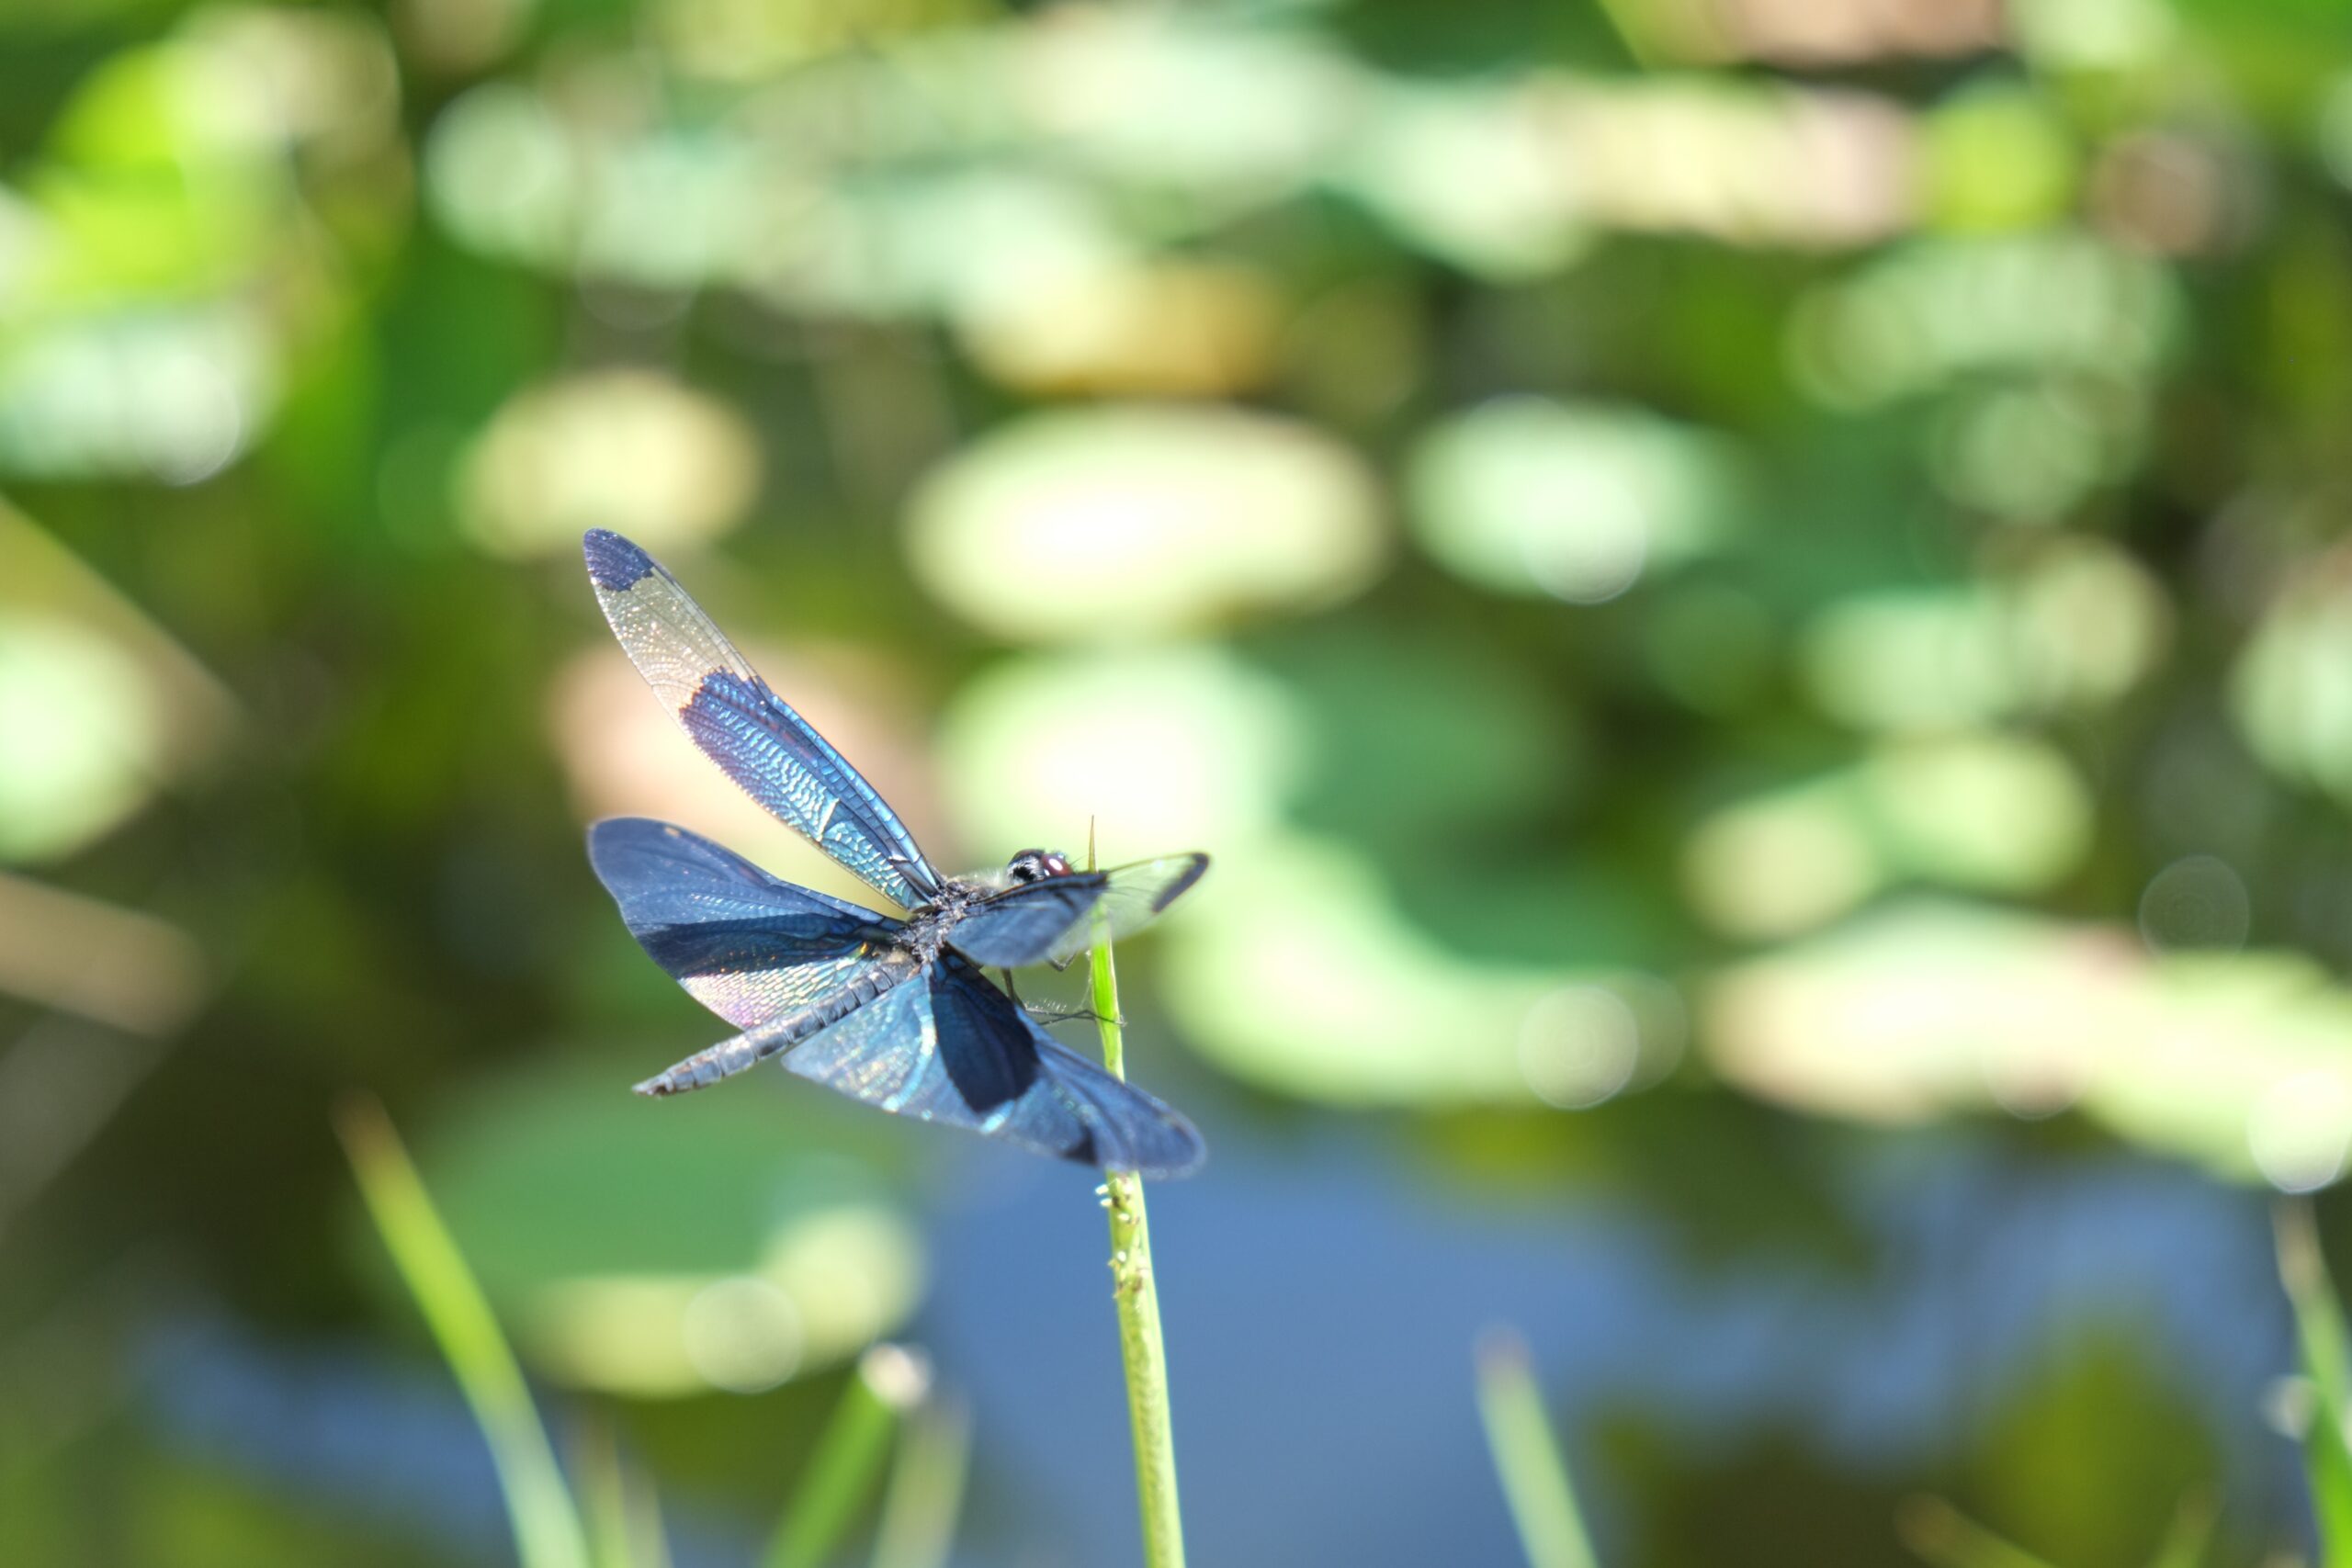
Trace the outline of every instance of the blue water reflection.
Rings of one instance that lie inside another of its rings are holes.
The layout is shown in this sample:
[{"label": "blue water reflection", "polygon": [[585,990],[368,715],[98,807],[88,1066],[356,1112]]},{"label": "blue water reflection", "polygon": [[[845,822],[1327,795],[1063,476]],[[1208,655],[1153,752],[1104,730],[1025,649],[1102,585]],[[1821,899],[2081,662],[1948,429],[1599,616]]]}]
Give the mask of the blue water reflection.
[{"label": "blue water reflection", "polygon": [[[2119,1334],[2170,1377],[2227,1457],[2231,1511],[2255,1529],[2296,1535],[2302,1507],[2291,1447],[2262,1425],[2263,1393],[2292,1362],[2261,1200],[2137,1156],[2104,1151],[2021,1166],[1994,1131],[1845,1145],[1868,1261],[1851,1268],[1763,1249],[1732,1259],[1690,1257],[1664,1213],[1574,1190],[1517,1206],[1413,1179],[1371,1128],[1329,1123],[1271,1154],[1227,1138],[1204,1179],[1154,1190],[1153,1215],[1174,1375],[1188,1531],[1203,1563],[1516,1562],[1471,1397],[1469,1347],[1481,1326],[1506,1320],[1526,1330],[1551,1405],[1567,1427],[1604,1557],[1630,1560],[1640,1546],[1578,1422],[1604,1410],[1638,1409],[1697,1457],[1789,1433],[1857,1483],[1900,1483],[1956,1455],[2069,1330]],[[913,1333],[974,1404],[978,1459],[957,1562],[1078,1568],[1131,1561],[1136,1551],[1126,1427],[1098,1211],[1063,1171],[983,1148],[953,1164],[956,1193],[934,1216],[938,1288]],[[163,1338],[149,1359],[160,1409],[176,1438],[284,1487],[497,1560],[506,1533],[485,1449],[438,1371],[338,1347],[290,1351],[212,1323]],[[763,1520],[699,1512],[673,1490],[668,1516],[682,1568],[747,1561]]]},{"label": "blue water reflection", "polygon": [[[1689,1452],[1732,1447],[1769,1430],[1799,1432],[1829,1463],[1863,1480],[1896,1481],[1956,1450],[2066,1328],[2120,1327],[2174,1375],[2231,1461],[2230,1500],[2248,1522],[2295,1534],[2301,1504],[2291,1447],[2261,1424],[2263,1390],[2291,1365],[2290,1328],[2276,1282],[2262,1201],[2166,1166],[2108,1152],[2023,1174],[1980,1137],[1866,1150],[1859,1159],[1875,1257],[1859,1278],[1774,1260],[1693,1265],[1668,1240],[1662,1216],[1565,1191],[1550,1207],[1499,1208],[1485,1194],[1449,1201],[1385,1161],[1371,1135],[1332,1129],[1276,1161],[1226,1145],[1207,1179],[1152,1194],[1155,1241],[1170,1343],[1188,1531],[1203,1562],[1508,1562],[1518,1560],[1472,1404],[1468,1349],[1478,1328],[1501,1319],[1525,1327],[1552,1406],[1572,1428],[1579,1414],[1632,1404],[1662,1421]],[[1026,1540],[1023,1563],[1121,1562],[1135,1552],[1125,1427],[1097,1216],[1041,1179],[939,1227],[941,1287],[921,1327],[950,1376],[973,1390],[990,1513]],[[1586,1491],[1605,1560],[1623,1528],[1586,1465]]]}]

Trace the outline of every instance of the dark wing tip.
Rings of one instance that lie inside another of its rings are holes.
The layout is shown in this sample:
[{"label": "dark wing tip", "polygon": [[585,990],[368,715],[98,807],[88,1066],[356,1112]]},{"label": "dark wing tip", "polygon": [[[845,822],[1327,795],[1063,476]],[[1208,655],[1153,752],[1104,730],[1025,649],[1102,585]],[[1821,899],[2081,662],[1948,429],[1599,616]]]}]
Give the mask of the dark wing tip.
[{"label": "dark wing tip", "polygon": [[1189,856],[1190,863],[1189,869],[1167,887],[1154,902],[1151,912],[1156,915],[1163,911],[1179,897],[1197,883],[1204,874],[1209,864],[1209,857],[1205,852],[1194,852]]},{"label": "dark wing tip", "polygon": [[[1202,1169],[1206,1160],[1205,1145],[1187,1124],[1182,1131],[1188,1141],[1182,1147],[1152,1155],[1131,1168],[1137,1176],[1154,1180],[1170,1180],[1189,1178]],[[1111,1167],[1114,1169],[1128,1168],[1125,1167]]]},{"label": "dark wing tip", "polygon": [[622,536],[605,529],[591,529],[583,535],[583,553],[588,572],[596,587],[609,592],[624,592],[654,570],[654,562],[645,551]]},{"label": "dark wing tip", "polygon": [[1123,1139],[1133,1146],[1103,1162],[1105,1169],[1130,1170],[1144,1178],[1161,1180],[1182,1179],[1197,1173],[1206,1162],[1206,1146],[1200,1134],[1189,1120],[1170,1108],[1158,1105],[1159,1114],[1148,1131],[1122,1129]]},{"label": "dark wing tip", "polygon": [[587,852],[592,863],[600,869],[613,858],[642,845],[650,839],[677,836],[678,829],[667,823],[640,817],[603,818],[589,825],[585,831]]}]

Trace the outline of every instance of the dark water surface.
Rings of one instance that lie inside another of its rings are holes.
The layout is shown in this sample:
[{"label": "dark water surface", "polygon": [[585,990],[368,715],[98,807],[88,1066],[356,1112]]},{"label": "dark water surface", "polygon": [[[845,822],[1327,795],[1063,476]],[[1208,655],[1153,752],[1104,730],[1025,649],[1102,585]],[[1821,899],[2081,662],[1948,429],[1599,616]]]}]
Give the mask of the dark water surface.
[{"label": "dark water surface", "polygon": [[[1603,1558],[1619,1563],[1662,1560],[1655,1525],[1611,1486],[1623,1474],[1595,1423],[1637,1419],[1697,1473],[1765,1446],[1851,1486],[1858,1517],[1944,1472],[2074,1334],[2116,1338],[2158,1367],[2223,1458],[2231,1517],[2257,1533],[2293,1538],[2303,1509],[2291,1446],[2262,1423],[2264,1393],[2292,1360],[2263,1201],[2146,1158],[2108,1151],[2051,1161],[2025,1175],[1989,1133],[1858,1145],[1854,1219],[1866,1243],[1852,1266],[1761,1248],[1727,1258],[1695,1259],[1663,1214],[1625,1200],[1577,1196],[1509,1203],[1416,1179],[1370,1132],[1327,1127],[1271,1158],[1227,1146],[1202,1179],[1151,1192],[1191,1552],[1201,1564],[1517,1562],[1472,1399],[1470,1345],[1483,1326],[1508,1322],[1526,1333],[1551,1407],[1566,1427]],[[1135,1561],[1132,1473],[1100,1213],[1080,1173],[982,1152],[932,1226],[935,1283],[911,1333],[974,1406],[976,1449],[959,1562],[1078,1568]],[[166,1337],[150,1362],[169,1429],[217,1459],[495,1561],[505,1534],[486,1454],[452,1388],[415,1365],[346,1348],[267,1346],[215,1323]],[[685,1566],[745,1561],[761,1524],[680,1500],[673,1484],[668,1519]],[[1678,1503],[1702,1515],[1713,1500],[1701,1489]]]}]

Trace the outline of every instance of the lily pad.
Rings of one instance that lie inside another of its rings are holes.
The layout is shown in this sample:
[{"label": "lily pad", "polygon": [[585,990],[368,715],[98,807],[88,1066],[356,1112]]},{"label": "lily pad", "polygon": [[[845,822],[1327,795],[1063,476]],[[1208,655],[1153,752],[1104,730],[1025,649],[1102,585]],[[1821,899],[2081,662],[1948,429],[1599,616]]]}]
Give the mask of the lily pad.
[{"label": "lily pad", "polygon": [[1702,820],[1684,848],[1684,884],[1698,910],[1718,929],[1748,938],[1783,936],[1826,923],[1893,885],[1921,880],[1978,891],[2020,893],[2043,890],[2077,867],[2089,849],[2094,812],[2088,793],[2060,751],[2028,737],[1978,733],[1912,739],[1882,745],[1858,764],[1742,800]]},{"label": "lily pad", "polygon": [[1705,989],[1700,1027],[1708,1059],[1726,1078],[1764,1098],[1821,1113],[1894,1124],[1993,1108],[2037,1117],[2072,1107],[2135,1143],[2189,1158],[2227,1178],[2305,1191],[2340,1179],[2352,1150],[2352,993],[2302,954],[2256,952],[2150,954],[2130,930],[1958,905],[1918,903],[1875,912],[1839,931],[1725,971]]},{"label": "lily pad", "polygon": [[929,477],[913,501],[907,537],[911,570],[933,596],[983,629],[1013,641],[1119,640],[1183,632],[1259,614],[1315,610],[1350,598],[1374,581],[1387,554],[1377,489],[1370,471],[1351,451],[1306,424],[1242,410],[1139,404],[1035,414],[980,439]]},{"label": "lily pad", "polygon": [[1730,449],[1723,439],[1635,409],[1519,397],[1498,400],[1448,420],[1422,439],[1412,458],[1408,482],[1414,531],[1429,552],[1453,571],[1483,586],[1513,593],[1543,593],[1580,604],[1614,598],[1643,578],[1715,546],[1730,529],[1736,489]]},{"label": "lily pad", "polygon": [[629,535],[654,548],[705,541],[739,525],[758,493],[762,469],[758,443],[746,420],[728,404],[659,375],[628,369],[575,377],[523,391],[499,411],[468,458],[461,486],[468,533],[484,550],[499,556],[522,557],[575,552],[582,531],[603,526]]},{"label": "lily pad", "polygon": [[2153,671],[2170,641],[2172,612],[2162,585],[2140,564],[2115,546],[2089,540],[2058,539],[2010,571],[1964,583],[1883,590],[1840,598],[1820,613],[1804,631],[1800,657],[1805,682],[1821,708],[1847,724],[1871,729],[1939,730],[2015,716],[2091,712],[2121,699]]},{"label": "lily pad", "polygon": [[1226,863],[1193,896],[1189,919],[1171,922],[1160,954],[1165,1005],[1200,1053],[1237,1077],[1274,1092],[1340,1106],[1454,1107],[1486,1105],[1589,1106],[1656,1080],[1680,1054],[1684,1024],[1679,995],[1657,975],[1615,966],[1476,961],[1442,947],[1398,910],[1371,865],[1340,844],[1288,835]]},{"label": "lily pad", "polygon": [[1111,861],[1215,845],[1222,863],[1276,829],[1282,807],[1304,759],[1303,716],[1283,683],[1218,649],[1190,647],[1154,651],[1028,655],[994,667],[956,694],[941,733],[942,773],[957,785],[949,795],[967,844],[993,857],[1059,834],[1058,849],[1081,850],[1089,821],[1100,821],[1103,856]]},{"label": "lily pad", "polygon": [[2321,789],[2340,803],[2352,801],[2352,594],[2339,569],[2310,572],[2286,589],[2266,612],[2233,670],[2230,694],[2233,715],[2255,754],[2276,773]]},{"label": "lily pad", "polygon": [[652,1104],[628,1093],[633,1066],[604,1059],[540,1068],[476,1092],[424,1132],[419,1167],[459,1245],[526,1359],[543,1373],[574,1386],[643,1397],[754,1389],[835,1363],[904,1324],[923,1288],[924,1253],[921,1234],[876,1162],[878,1147],[825,1111],[755,1080],[673,1103]]}]

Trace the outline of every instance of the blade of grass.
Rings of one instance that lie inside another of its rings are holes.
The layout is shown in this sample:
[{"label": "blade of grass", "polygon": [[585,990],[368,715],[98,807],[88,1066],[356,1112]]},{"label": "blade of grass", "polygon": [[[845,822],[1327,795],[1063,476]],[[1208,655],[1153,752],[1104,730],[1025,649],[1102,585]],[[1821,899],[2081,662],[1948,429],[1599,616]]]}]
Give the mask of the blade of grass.
[{"label": "blade of grass", "polygon": [[2211,1498],[2193,1494],[2182,1502],[2149,1568],[2198,1568],[2211,1542],[2219,1515]]},{"label": "blade of grass", "polygon": [[[1147,1568],[1182,1568],[1184,1554],[1174,1454],[1166,1357],[1151,1251],[1143,1182],[1134,1172],[1109,1172],[1102,1191],[1108,1212],[1115,1306],[1128,1396],[1137,1483],[1139,1518]],[[1091,967],[1092,997],[1107,1071],[1124,1080],[1123,1031],[1111,945],[1099,918]],[[1088,870],[1096,866],[1093,829],[1090,824]]]},{"label": "blade of grass", "polygon": [[608,1421],[598,1417],[585,1423],[571,1443],[571,1470],[580,1496],[591,1560],[596,1568],[632,1568],[634,1560],[618,1442]]},{"label": "blade of grass", "polygon": [[1577,1504],[1564,1452],[1544,1410],[1523,1339],[1510,1329],[1496,1328],[1484,1333],[1476,1348],[1476,1388],[1480,1413],[1503,1492],[1531,1568],[1594,1568],[1597,1562]]},{"label": "blade of grass", "polygon": [[934,1399],[905,1422],[882,1506],[871,1568],[944,1568],[951,1545],[968,1467],[970,1427],[968,1414],[959,1402]]},{"label": "blade of grass", "polygon": [[572,1470],[581,1499],[592,1560],[597,1568],[667,1568],[669,1559],[660,1523],[658,1506],[650,1480],[624,1461],[615,1427],[607,1416],[587,1422],[571,1447]]},{"label": "blade of grass", "polygon": [[639,1469],[623,1470],[624,1505],[628,1519],[635,1568],[673,1568],[662,1519],[658,1495],[649,1474]]},{"label": "blade of grass", "polygon": [[1645,70],[1657,69],[1660,63],[1657,51],[1649,43],[1642,12],[1633,0],[1600,0],[1599,7],[1634,66]]},{"label": "blade of grass", "polygon": [[900,1414],[920,1403],[928,1388],[929,1370],[920,1356],[903,1348],[886,1344],[868,1348],[831,1414],[763,1557],[764,1568],[817,1568],[832,1552],[875,1487]]},{"label": "blade of grass", "polygon": [[524,1568],[589,1568],[586,1535],[520,1370],[464,1259],[441,1221],[390,1120],[373,1100],[355,1096],[337,1108],[336,1126],[372,1220],[447,1360],[489,1445]]},{"label": "blade of grass", "polygon": [[1924,1496],[1910,1499],[1897,1514],[1897,1529],[1906,1546],[1918,1557],[1941,1568],[2052,1568],[2047,1562],[1974,1522],[1941,1498]]},{"label": "blade of grass", "polygon": [[2348,1369],[2344,1325],[2307,1204],[2284,1202],[2274,1213],[2280,1280],[2294,1309],[2302,1369],[2313,1390],[2313,1405],[2304,1436],[2305,1461],[2324,1562],[2352,1563],[2352,1447],[2347,1447],[2346,1415],[2352,1407],[2352,1369]]}]

